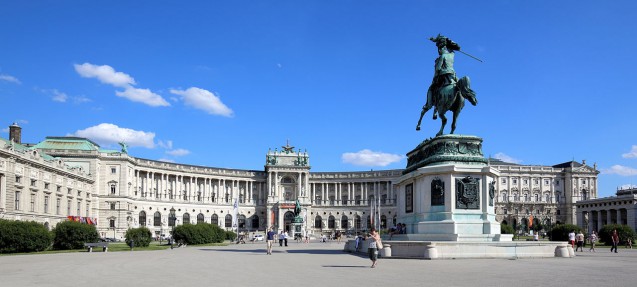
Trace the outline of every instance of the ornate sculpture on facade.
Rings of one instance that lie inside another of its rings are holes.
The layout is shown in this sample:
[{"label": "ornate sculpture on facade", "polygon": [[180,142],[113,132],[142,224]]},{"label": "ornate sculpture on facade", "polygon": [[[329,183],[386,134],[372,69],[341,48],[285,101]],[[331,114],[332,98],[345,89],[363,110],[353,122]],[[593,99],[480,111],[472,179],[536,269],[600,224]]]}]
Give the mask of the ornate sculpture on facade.
[{"label": "ornate sculpture on facade", "polygon": [[433,117],[434,121],[439,115],[441,120],[441,127],[436,136],[442,135],[447,121],[445,114],[448,110],[453,112],[453,119],[450,133],[453,134],[455,130],[457,117],[464,106],[464,100],[468,99],[473,106],[477,105],[476,93],[470,87],[470,79],[465,76],[458,80],[453,66],[454,60],[454,51],[460,51],[460,46],[451,40],[439,34],[436,38],[430,38],[437,46],[439,55],[435,62],[435,71],[433,79],[427,93],[427,103],[423,106],[416,130],[420,130],[421,121],[424,115],[429,109],[434,108]]},{"label": "ornate sculpture on facade", "polygon": [[495,181],[491,181],[489,184],[489,206],[493,206],[494,204],[495,191],[496,191],[495,185]]},{"label": "ornate sculpture on facade", "polygon": [[119,142],[119,144],[121,147],[121,151],[122,153],[126,153],[127,155],[127,149],[128,145],[124,142]]}]

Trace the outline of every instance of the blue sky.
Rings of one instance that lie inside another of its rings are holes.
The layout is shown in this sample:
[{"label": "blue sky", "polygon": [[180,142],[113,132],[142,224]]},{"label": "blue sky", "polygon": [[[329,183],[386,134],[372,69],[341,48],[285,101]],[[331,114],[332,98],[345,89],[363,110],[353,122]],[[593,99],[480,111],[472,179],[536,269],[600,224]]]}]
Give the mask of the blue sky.
[{"label": "blue sky", "polygon": [[287,144],[309,151],[312,171],[342,171],[405,168],[405,154],[424,139],[434,136],[441,124],[426,115],[420,132],[414,130],[432,77],[436,48],[427,38],[443,33],[461,45],[462,50],[483,59],[483,64],[456,52],[455,68],[458,76],[469,76],[479,102],[476,108],[467,103],[459,118],[456,133],[482,136],[484,154],[529,165],[553,165],[572,160],[598,164],[600,196],[613,195],[618,186],[637,184],[637,144],[634,78],[637,61],[637,4],[631,1],[442,1],[5,1],[0,1],[0,88],[2,137],[8,138],[7,126],[16,121],[23,129],[23,142],[37,143],[47,136],[77,135],[90,138],[106,148],[116,148],[119,140],[127,141],[131,156],[206,166],[262,170],[267,150]]}]

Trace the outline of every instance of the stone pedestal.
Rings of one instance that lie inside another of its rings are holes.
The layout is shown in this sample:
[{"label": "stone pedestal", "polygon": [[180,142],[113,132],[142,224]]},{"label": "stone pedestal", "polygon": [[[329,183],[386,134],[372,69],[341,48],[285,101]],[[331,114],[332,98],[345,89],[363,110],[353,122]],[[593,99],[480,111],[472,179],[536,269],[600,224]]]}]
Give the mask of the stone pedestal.
[{"label": "stone pedestal", "polygon": [[452,135],[444,135],[423,142],[408,154],[408,165],[398,184],[399,190],[397,220],[407,225],[408,233],[419,236],[419,240],[436,241],[466,241],[475,242],[498,241],[503,239],[500,235],[500,225],[495,219],[494,201],[495,191],[495,180],[499,175],[497,170],[487,166],[487,161],[482,154],[482,139],[474,136]]}]

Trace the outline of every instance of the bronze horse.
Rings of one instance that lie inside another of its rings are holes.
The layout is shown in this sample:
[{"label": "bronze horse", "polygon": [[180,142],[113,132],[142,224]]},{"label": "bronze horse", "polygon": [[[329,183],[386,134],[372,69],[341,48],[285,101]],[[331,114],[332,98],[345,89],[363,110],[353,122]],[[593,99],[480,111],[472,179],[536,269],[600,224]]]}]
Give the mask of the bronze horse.
[{"label": "bronze horse", "polygon": [[473,106],[477,105],[477,100],[475,92],[470,87],[470,82],[469,78],[465,76],[458,80],[457,83],[444,86],[437,90],[437,92],[433,94],[432,98],[434,103],[427,102],[423,107],[416,129],[416,130],[420,130],[421,121],[426,112],[434,106],[439,115],[441,120],[441,126],[440,131],[435,135],[438,136],[442,135],[447,121],[445,114],[448,110],[453,112],[453,119],[450,134],[453,134],[455,130],[457,117],[464,106],[464,100],[467,99]]}]

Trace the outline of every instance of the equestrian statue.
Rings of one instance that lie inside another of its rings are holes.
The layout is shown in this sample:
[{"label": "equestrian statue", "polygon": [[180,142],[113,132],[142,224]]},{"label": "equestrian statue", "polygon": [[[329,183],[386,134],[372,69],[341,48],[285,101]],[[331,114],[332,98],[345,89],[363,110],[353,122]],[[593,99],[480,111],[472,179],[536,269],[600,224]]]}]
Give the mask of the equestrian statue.
[{"label": "equestrian statue", "polygon": [[[457,79],[453,65],[454,61],[454,51],[464,52],[460,51],[460,46],[450,39],[439,34],[437,37],[429,39],[437,45],[439,55],[435,62],[435,73],[431,84],[427,92],[427,103],[423,106],[416,130],[420,130],[421,121],[426,112],[434,107],[433,114],[434,121],[439,116],[441,120],[441,127],[436,136],[442,135],[447,121],[445,114],[448,111],[453,112],[453,119],[451,127],[451,134],[455,132],[457,118],[460,112],[463,108],[465,99],[469,100],[472,105],[477,105],[477,100],[475,92],[470,87],[470,80],[467,76]],[[469,56],[480,61],[479,59],[467,54]]]}]

